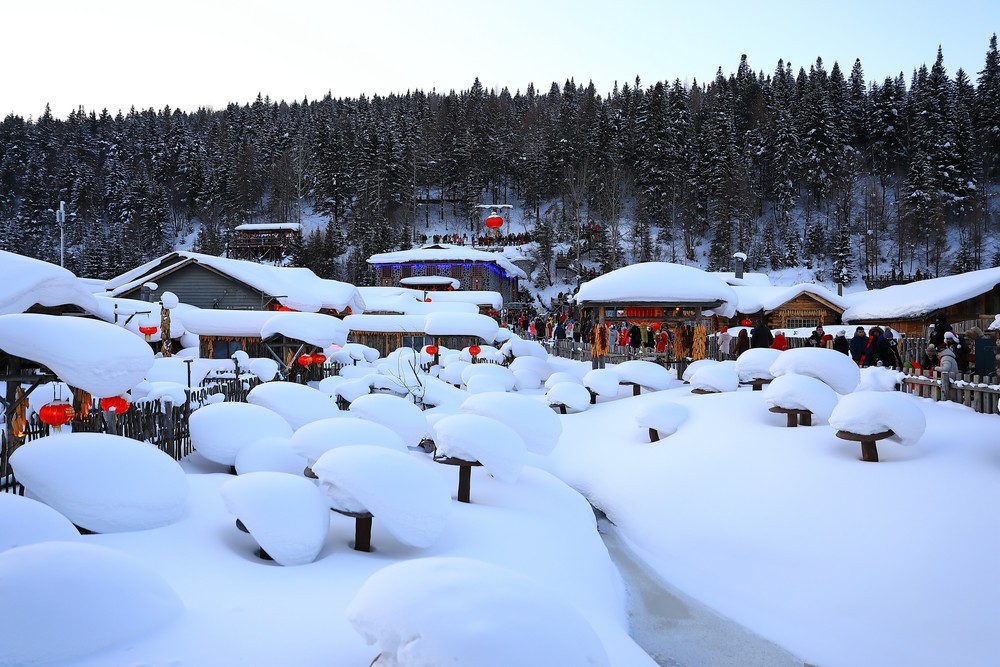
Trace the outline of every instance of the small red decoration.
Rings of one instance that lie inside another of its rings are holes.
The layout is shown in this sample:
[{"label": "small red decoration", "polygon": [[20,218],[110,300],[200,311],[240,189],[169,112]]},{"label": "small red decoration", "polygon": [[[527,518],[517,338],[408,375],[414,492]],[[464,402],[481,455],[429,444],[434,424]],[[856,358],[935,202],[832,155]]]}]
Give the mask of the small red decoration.
[{"label": "small red decoration", "polygon": [[748,319],[745,318],[741,320],[740,325],[745,327],[749,327],[752,326],[752,321]]},{"label": "small red decoration", "polygon": [[476,345],[473,345],[469,347],[469,353],[474,357],[480,354],[481,350],[480,346]]},{"label": "small red decoration", "polygon": [[114,412],[117,414],[122,414],[128,411],[130,404],[126,399],[120,396],[109,397],[101,398],[99,404],[102,411],[110,412]]},{"label": "small red decoration", "polygon": [[157,332],[157,327],[152,325],[147,326],[139,326],[138,328],[139,332],[145,336],[145,340],[149,341],[151,336]]},{"label": "small red decoration", "polygon": [[297,362],[304,367],[309,365],[313,363],[314,359],[311,355],[304,354],[297,358]]},{"label": "small red decoration", "polygon": [[313,354],[312,357],[312,363],[319,365],[325,364],[327,357],[323,354]]},{"label": "small red decoration", "polygon": [[490,229],[498,229],[505,223],[502,217],[498,215],[489,215],[485,220],[485,226]]},{"label": "small red decoration", "polygon": [[430,297],[426,297],[428,298],[425,298],[425,302],[432,302],[432,299]]},{"label": "small red decoration", "polygon": [[73,418],[75,413],[71,404],[65,401],[57,401],[43,406],[39,411],[39,417],[41,421],[51,426],[60,427],[70,422]]},{"label": "small red decoration", "polygon": [[430,355],[437,355],[438,353],[438,347],[435,345],[428,345],[425,349],[426,353]]}]

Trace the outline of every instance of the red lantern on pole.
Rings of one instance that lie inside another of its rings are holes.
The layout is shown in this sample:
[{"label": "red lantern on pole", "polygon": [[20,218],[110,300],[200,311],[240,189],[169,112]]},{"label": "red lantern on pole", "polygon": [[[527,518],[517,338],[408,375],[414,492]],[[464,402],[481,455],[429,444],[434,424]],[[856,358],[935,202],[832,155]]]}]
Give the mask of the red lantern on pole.
[{"label": "red lantern on pole", "polygon": [[435,345],[429,345],[425,347],[425,352],[428,354],[433,356],[438,354],[438,347]]},{"label": "red lantern on pole", "polygon": [[485,220],[485,226],[490,229],[498,229],[505,223],[502,217],[498,215],[489,215]]},{"label": "red lantern on pole", "polygon": [[312,357],[312,364],[322,365],[326,363],[327,357],[323,354],[313,354]]},{"label": "red lantern on pole", "polygon": [[39,417],[42,422],[50,426],[60,427],[70,422],[73,418],[75,414],[74,410],[71,404],[65,401],[58,401],[44,405],[39,411]]},{"label": "red lantern on pole", "polygon": [[120,396],[116,396],[112,397],[101,398],[99,404],[102,411],[113,412],[116,414],[123,414],[128,411],[130,404],[126,399]]},{"label": "red lantern on pole", "polygon": [[152,325],[146,326],[139,326],[138,331],[145,336],[145,340],[149,341],[151,336],[157,332],[157,327]]},{"label": "red lantern on pole", "polygon": [[297,361],[300,365],[304,367],[308,366],[313,363],[313,356],[306,354],[304,354],[298,357]]},{"label": "red lantern on pole", "polygon": [[473,345],[469,347],[469,353],[474,357],[479,355],[481,351],[481,347],[477,345]]}]

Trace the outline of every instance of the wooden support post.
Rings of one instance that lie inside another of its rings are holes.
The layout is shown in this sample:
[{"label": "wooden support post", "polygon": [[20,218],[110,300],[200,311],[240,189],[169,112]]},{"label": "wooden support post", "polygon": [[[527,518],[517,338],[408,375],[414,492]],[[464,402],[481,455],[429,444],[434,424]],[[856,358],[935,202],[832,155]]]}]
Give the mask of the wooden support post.
[{"label": "wooden support post", "polygon": [[795,412],[789,411],[786,415],[786,427],[798,427],[798,417]]},{"label": "wooden support post", "polygon": [[811,426],[812,424],[811,417],[812,415],[811,411],[805,410],[799,412],[799,424],[803,426]]},{"label": "wooden support post", "polygon": [[459,465],[459,480],[457,500],[466,503],[471,503],[471,465]]},{"label": "wooden support post", "polygon": [[876,440],[866,440],[861,442],[862,454],[862,460],[868,462],[877,462],[879,461],[876,443]]},{"label": "wooden support post", "polygon": [[649,433],[650,442],[656,442],[660,439],[658,431],[651,427],[648,429]]},{"label": "wooden support post", "polygon": [[355,544],[354,549],[358,551],[367,552],[371,552],[371,538],[373,517],[370,515],[356,517]]}]

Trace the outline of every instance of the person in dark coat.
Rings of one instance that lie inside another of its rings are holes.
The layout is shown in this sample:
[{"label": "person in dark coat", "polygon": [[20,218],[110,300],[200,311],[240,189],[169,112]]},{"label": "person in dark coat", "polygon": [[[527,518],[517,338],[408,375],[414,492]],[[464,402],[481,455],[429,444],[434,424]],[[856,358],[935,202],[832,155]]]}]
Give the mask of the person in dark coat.
[{"label": "person in dark coat", "polygon": [[773,336],[771,331],[766,325],[763,320],[759,320],[753,329],[750,335],[750,347],[755,348],[769,348],[773,342]]},{"label": "person in dark coat", "polygon": [[876,353],[878,361],[882,366],[888,368],[901,369],[902,365],[896,341],[892,331],[887,329],[878,339]]},{"label": "person in dark coat", "polygon": [[850,354],[853,360],[860,366],[862,363],[862,358],[868,345],[868,338],[863,327],[857,327],[854,335],[851,339],[849,344]]},{"label": "person in dark coat", "polygon": [[837,351],[843,354],[848,355],[850,351],[850,344],[843,331],[844,330],[839,330],[833,340],[832,348]]},{"label": "person in dark coat", "polygon": [[930,344],[925,348],[925,352],[920,363],[923,369],[928,370],[933,369],[941,363],[938,355],[938,351],[935,345]]},{"label": "person in dark coat", "polygon": [[750,348],[750,338],[745,328],[741,328],[738,334],[733,352],[734,357],[738,358],[745,351]]},{"label": "person in dark coat", "polygon": [[865,367],[869,367],[877,365],[878,357],[877,352],[879,339],[882,335],[883,331],[879,326],[874,326],[869,329],[868,342],[862,357],[861,365]]},{"label": "person in dark coat", "polygon": [[930,336],[930,342],[935,345],[938,350],[942,350],[945,345],[945,334],[952,331],[952,327],[948,322],[944,313],[940,313],[933,325],[933,330]]},{"label": "person in dark coat", "polygon": [[642,333],[639,327],[634,323],[629,330],[629,346],[632,348],[633,352],[637,351],[640,347],[642,343]]}]

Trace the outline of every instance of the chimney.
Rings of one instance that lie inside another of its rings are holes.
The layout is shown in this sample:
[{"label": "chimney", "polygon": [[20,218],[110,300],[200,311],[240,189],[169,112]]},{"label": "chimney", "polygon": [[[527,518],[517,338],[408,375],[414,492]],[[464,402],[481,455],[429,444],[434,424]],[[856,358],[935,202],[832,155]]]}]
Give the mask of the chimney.
[{"label": "chimney", "polygon": [[733,255],[734,265],[734,274],[736,279],[742,279],[744,276],[744,264],[747,258],[746,253],[738,252]]}]

